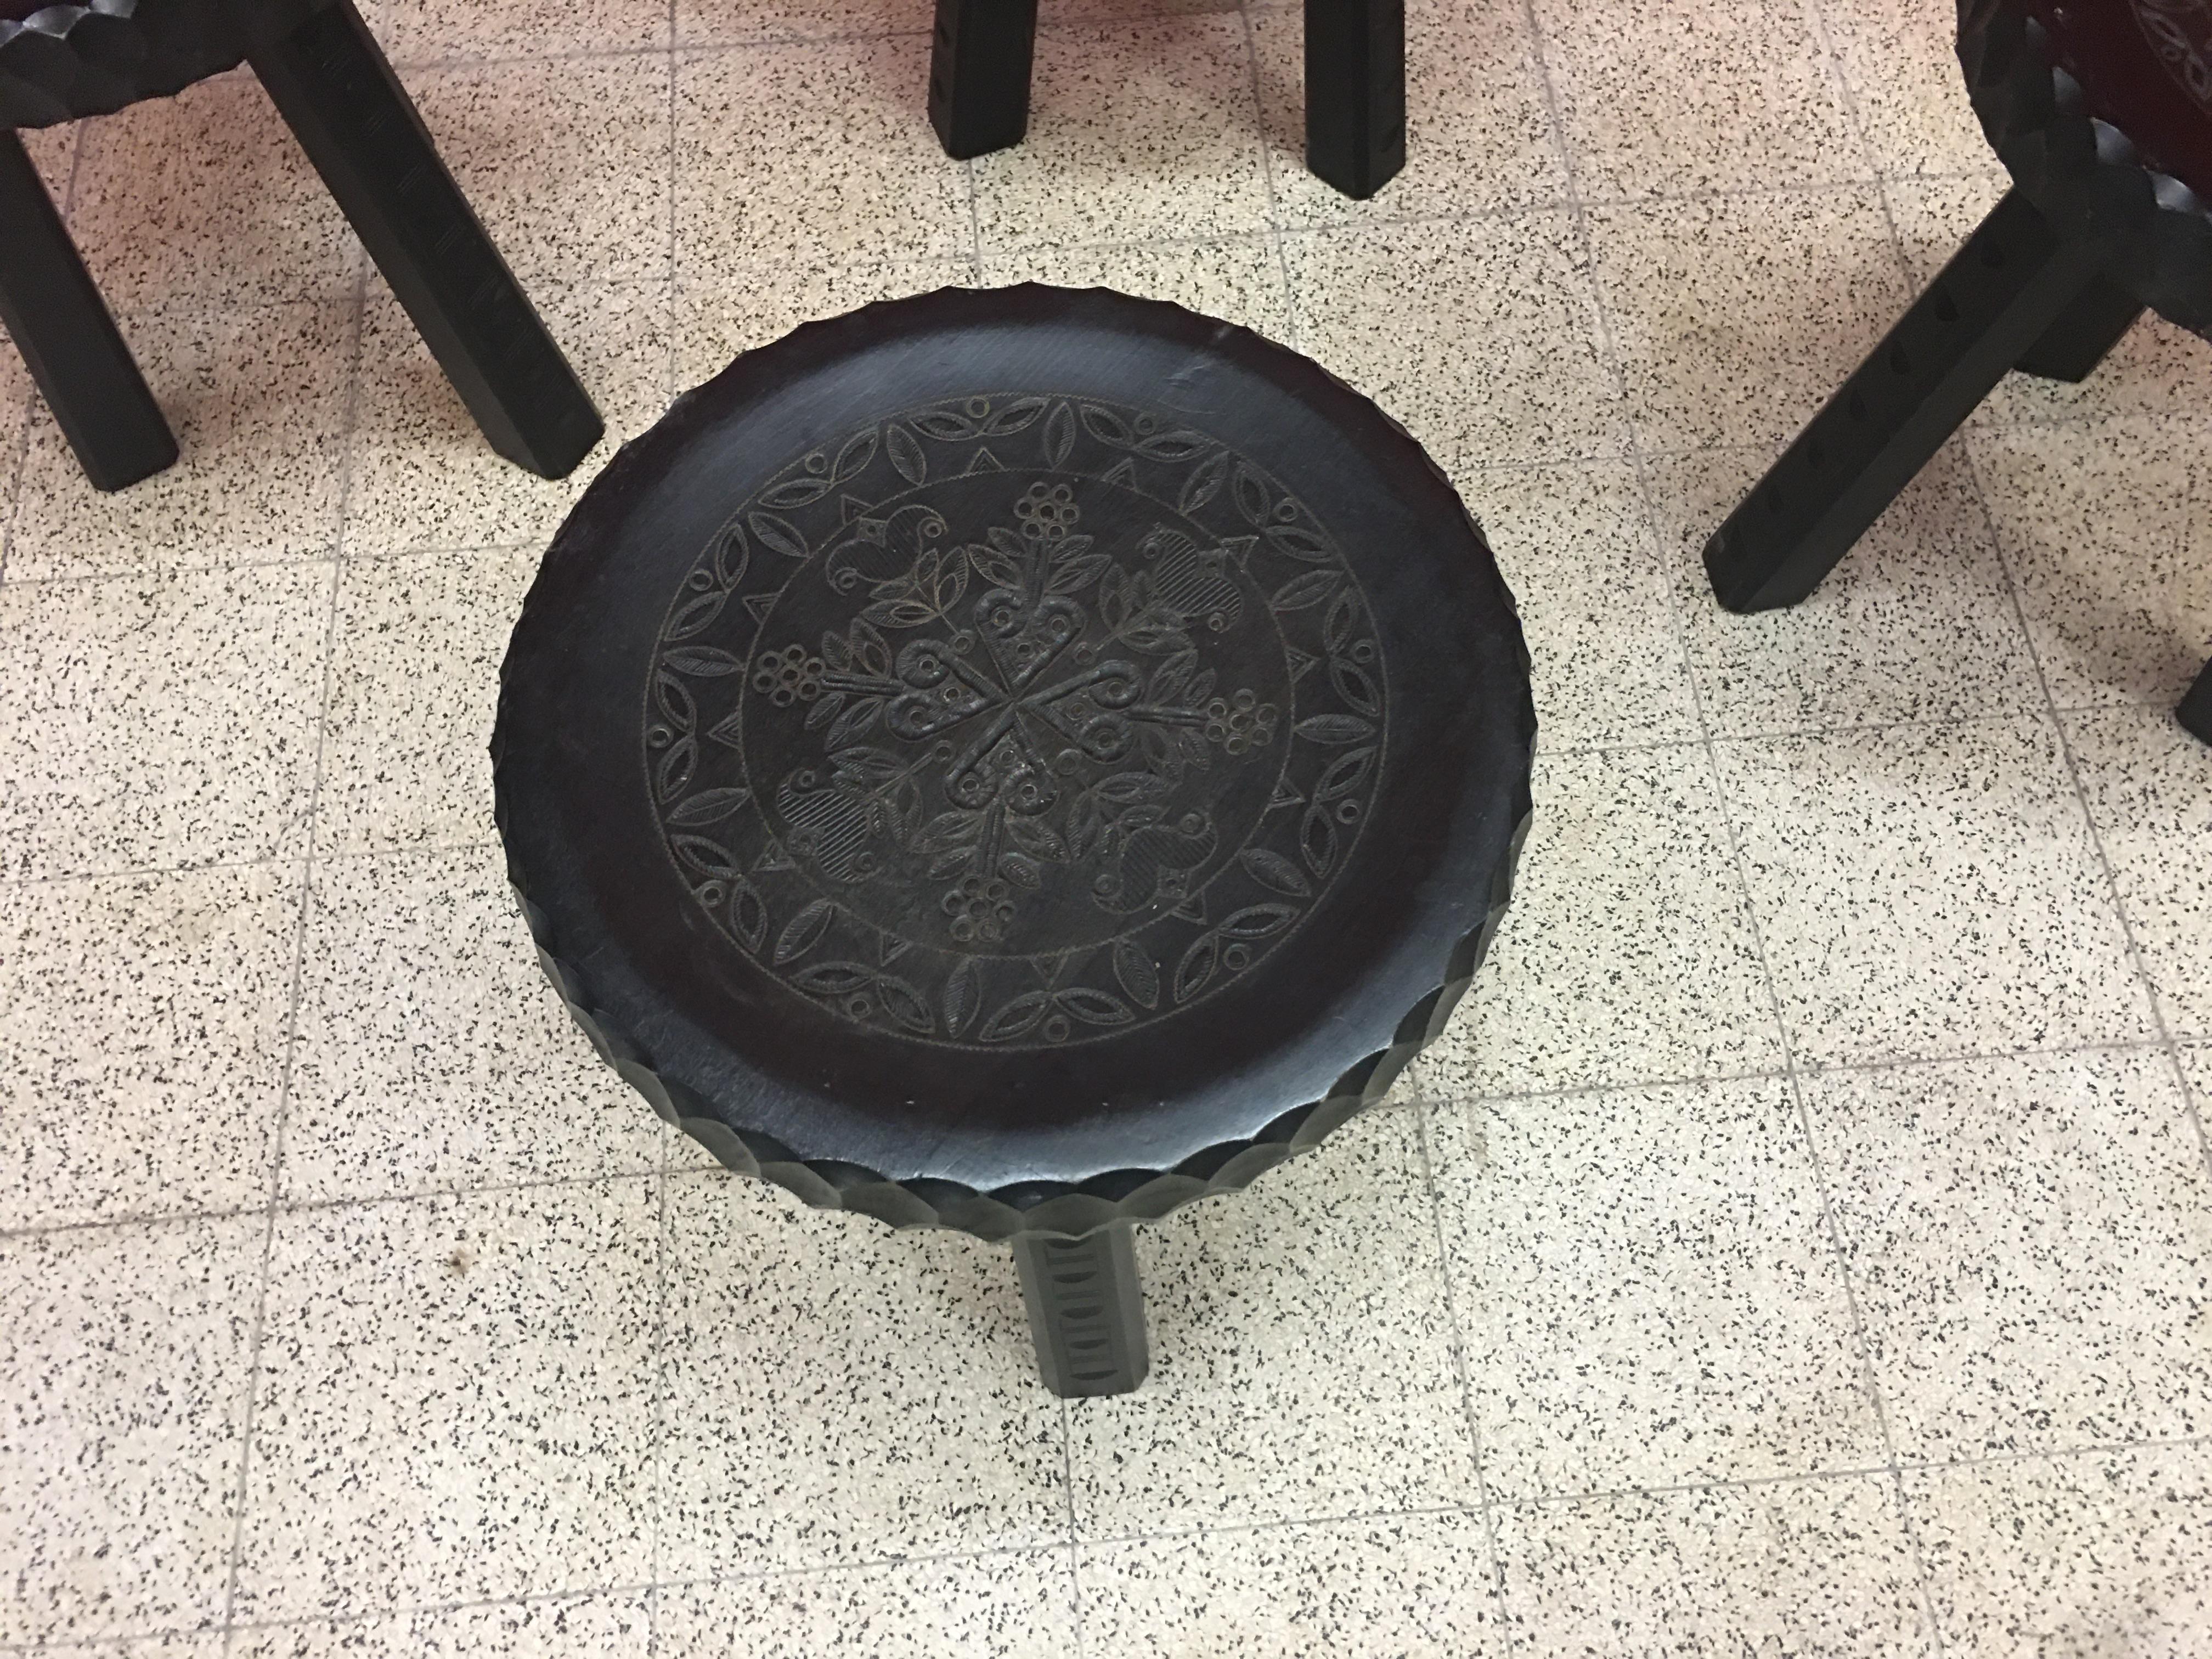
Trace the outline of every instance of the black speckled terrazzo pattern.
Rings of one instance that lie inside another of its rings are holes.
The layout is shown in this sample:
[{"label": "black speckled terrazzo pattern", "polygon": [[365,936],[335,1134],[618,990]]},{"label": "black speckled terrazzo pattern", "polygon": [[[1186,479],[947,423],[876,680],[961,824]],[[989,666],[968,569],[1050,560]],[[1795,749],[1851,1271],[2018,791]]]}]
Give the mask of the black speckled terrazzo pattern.
[{"label": "black speckled terrazzo pattern", "polygon": [[[1412,18],[1409,168],[1371,202],[1347,204],[1299,173],[1297,9],[1093,0],[1048,3],[1030,146],[963,167],[939,154],[921,112],[929,8],[915,0],[383,0],[366,7],[446,153],[610,420],[608,447],[562,484],[522,476],[489,453],[248,76],[26,137],[184,444],[178,469],[118,497],[88,490],[11,353],[0,350],[0,1649],[78,1659],[1151,1658],[1774,1652],[1953,1659],[2103,1651],[2195,1659],[2211,1629],[2212,758],[2167,713],[2212,646],[2212,346],[2147,322],[2081,386],[2008,382],[1805,607],[1740,618],[1710,605],[1696,556],[1711,527],[1994,200],[2004,179],[1967,104],[1942,0],[1439,0]],[[1472,995],[1384,1101],[1312,1153],[1140,1231],[1157,1359],[1138,1395],[1062,1405],[1037,1385],[1006,1252],[957,1232],[897,1233],[730,1176],[642,1109],[547,995],[499,867],[484,753],[498,660],[544,540],[612,448],[742,349],[887,295],[1025,279],[1156,295],[1285,339],[1383,404],[1452,473],[1521,601],[1544,738],[1516,902]]]}]

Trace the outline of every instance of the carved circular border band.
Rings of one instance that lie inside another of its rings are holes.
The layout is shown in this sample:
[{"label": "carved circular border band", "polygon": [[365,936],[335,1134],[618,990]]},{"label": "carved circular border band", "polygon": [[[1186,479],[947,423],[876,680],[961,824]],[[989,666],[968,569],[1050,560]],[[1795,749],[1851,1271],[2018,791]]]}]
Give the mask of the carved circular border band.
[{"label": "carved circular border band", "polygon": [[[834,1017],[912,1040],[1007,1050],[1113,1037],[1197,1006],[1285,945],[1347,864],[1380,786],[1388,735],[1379,643],[1358,580],[1310,510],[1261,467],[1165,412],[1033,391],[946,398],[842,434],[781,465],[712,538],[671,600],[642,699],[645,773],[671,866],[722,936],[788,991]],[[1094,932],[1028,951],[992,949],[1042,890],[1086,896]],[[1005,524],[947,525],[931,501],[1014,497]],[[1258,761],[1271,773],[1244,789],[1242,821],[1216,823],[1228,796],[1207,782]],[[795,778],[755,764],[804,723]],[[1084,535],[1084,498],[1134,514]],[[814,623],[793,635],[793,606]]]}]

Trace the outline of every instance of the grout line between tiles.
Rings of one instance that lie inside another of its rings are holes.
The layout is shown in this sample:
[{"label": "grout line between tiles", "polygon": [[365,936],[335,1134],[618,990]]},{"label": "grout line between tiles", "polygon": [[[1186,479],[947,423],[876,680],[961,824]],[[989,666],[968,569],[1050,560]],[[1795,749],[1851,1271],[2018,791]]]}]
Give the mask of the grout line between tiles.
[{"label": "grout line between tiles", "polygon": [[1484,1443],[1468,1359],[1464,1328],[1459,1316],[1454,1284],[1453,1255],[1445,1241],[1441,1205],[1429,1132],[1430,1114],[1425,1103],[1416,1099],[1414,1121],[1417,1146],[1436,1249],[1452,1365],[1461,1397],[1462,1415],[1474,1465],[1478,1509],[1491,1565],[1491,1607],[1502,1629],[1505,1579],[1492,1501],[1485,1465]]},{"label": "grout line between tiles", "polygon": [[973,279],[980,283],[982,278],[984,262],[980,228],[980,185],[976,173],[975,158],[970,156],[960,163],[968,219],[968,258]]},{"label": "grout line between tiles", "polygon": [[600,62],[643,58],[654,56],[672,57],[676,49],[665,41],[651,44],[614,46],[581,47],[567,51],[538,52],[490,51],[479,52],[465,52],[391,57],[390,61],[396,72],[463,73],[479,70],[518,68],[549,64]]},{"label": "grout line between tiles", "polygon": [[[248,1218],[270,1213],[290,1214],[651,1178],[658,1172],[671,1179],[728,1171],[702,1147],[694,1159],[683,1156],[684,1142],[672,1131],[664,1163],[653,1168],[606,1167],[585,1174],[430,1186],[336,1198],[297,1200],[228,1207],[142,1211],[75,1220],[0,1228],[0,1241],[42,1234]],[[1385,1100],[1369,1109],[1375,1113],[1425,1109],[1449,1110],[1666,1089],[1785,1079],[1787,1073],[1772,1069],[1616,1080],[1525,1091],[1468,1091],[1461,1094],[1419,1086],[1402,1099]],[[2136,1052],[2165,1048],[2158,1039],[2148,1038],[2131,1042],[1800,1065],[1800,1077],[2085,1054]],[[247,866],[216,867],[269,868],[304,862],[304,856]],[[314,860],[319,866],[337,860],[324,854]]]},{"label": "grout line between tiles", "polygon": [[[722,1584],[883,1572],[902,1567],[1052,1553],[1062,1546],[1027,1544],[970,1550],[873,1556],[856,1560],[650,1582],[630,1582],[518,1595],[408,1604],[332,1616],[236,1621],[227,1627],[234,1632],[352,1626],[489,1607],[545,1605],[623,1596],[652,1597],[661,1592]],[[1723,1492],[1740,1492],[1873,1477],[1887,1473],[1884,1465],[1661,1486],[1598,1489],[1499,1500],[1499,1508],[1546,1509]],[[1091,1547],[1108,1548],[1188,1539],[1474,1514],[1468,1505],[1439,1505],[1324,1515],[1123,1534],[1089,1541]],[[2014,1453],[1936,1462],[1908,1460],[1900,1466],[1910,1474],[1928,1474],[2034,1462],[2061,1462],[2212,1446],[2212,1433]],[[210,1633],[208,1626],[176,1626],[138,1631],[109,1638],[117,1645],[174,1636]],[[64,1655],[82,1649],[81,1639],[35,1644],[0,1644],[0,1653]]]},{"label": "grout line between tiles", "polygon": [[2156,1047],[2162,1048],[2180,1094],[2184,1113],[2197,1137],[2199,1160],[2209,1180],[2212,1178],[2212,1139],[2198,1110],[2180,1051],[2166,1020],[2162,999],[2142,951],[2100,826],[2091,805],[2069,723],[2057,708],[2036,642],[2029,631],[2009,554],[1996,534],[1994,517],[1976,460],[1969,451],[1962,459],[2005,579],[2006,587],[2057,738],[2061,758],[2083,826],[2141,995],[2148,1006]]},{"label": "grout line between tiles", "polygon": [[[1616,358],[1608,319],[1603,307],[1594,249],[1589,238],[1586,210],[1579,194],[1576,155],[1568,136],[1562,104],[1534,0],[1519,0],[1520,12],[1543,102],[1549,143],[1559,168],[1569,217],[1581,255],[1589,261],[1591,305],[1598,334],[1596,343],[1619,404],[1620,435],[1633,462],[1634,425],[1626,396],[1626,382]],[[1514,1621],[1505,1616],[1507,1589],[1504,1560],[1489,1505],[1487,1476],[1478,1460],[1479,1492],[1484,1501],[1486,1530],[1490,1542],[1492,1573],[1504,1646],[1509,1656],[1520,1647]],[[1464,1353],[1465,1337],[1453,1312],[1455,1349]],[[1693,703],[1701,734],[1703,731],[1702,709]],[[1635,463],[1640,483],[1641,463]]]},{"label": "grout line between tiles", "polygon": [[1290,274],[1286,244],[1281,233],[1279,203],[1273,163],[1273,147],[1267,132],[1266,107],[1261,88],[1260,59],[1255,30],[1249,10],[1239,10],[1240,22],[1248,64],[1252,112],[1259,134],[1259,147],[1267,225],[1267,240],[1273,253],[1279,291],[1287,311],[1286,344],[1295,350],[1303,332]]},{"label": "grout line between tiles", "polygon": [[[2209,1178],[2212,1178],[2212,1139],[2197,1107],[2179,1047],[2166,1023],[2158,988],[2143,956],[2083,780],[2069,724],[2058,706],[2027,615],[2017,575],[2004,538],[2000,534],[1972,442],[1960,442],[1956,447],[1978,508],[1986,540],[1995,551],[2012,612],[2036,678],[2045,713],[2057,735],[2062,760],[2141,994],[2180,1093],[2185,1115],[2197,1135],[2200,1160]],[[1856,128],[1861,124],[1856,101],[1840,69],[1827,35],[1823,0],[1810,0],[1819,46]],[[1916,278],[1886,185],[1877,193],[1893,252],[1911,289],[1923,287]],[[2075,421],[2037,424],[2078,424]]]},{"label": "grout line between tiles", "polygon": [[[1696,667],[1677,584],[1666,584],[1668,608],[1698,731],[1745,920],[1757,955],[1772,1027],[1781,1044],[1784,1070],[1851,1322],[1862,1388],[1875,1414],[1899,1519],[1912,1554],[1924,1620],[1940,1659],[1943,1643],[1935,1621],[1923,1551],[1906,1504],[1886,1401],[1881,1394],[1828,1182],[1814,1135],[1792,1039],[1759,919],[1743,849],[1735,830],[1711,718]],[[1600,351],[1623,405],[1627,454],[1632,463],[1647,532],[1666,545],[1664,528],[1652,494],[1650,465],[1641,447],[1603,284],[1598,278],[1586,204],[1580,198],[1577,172],[1569,155],[1567,181],[1576,229],[1592,266],[1592,295]],[[1550,108],[1563,149],[1567,143],[1533,0],[1523,1]],[[1825,35],[1818,39],[1826,62]],[[1862,184],[1832,188],[1865,189]]]},{"label": "grout line between tiles", "polygon": [[249,1343],[245,1402],[238,1443],[238,1478],[234,1498],[234,1524],[222,1610],[226,1644],[234,1614],[248,1510],[256,1415],[261,1386],[260,1367],[289,1109],[298,1048],[306,944],[314,901],[313,882],[324,757],[335,676],[339,609],[343,586],[345,519],[350,491],[361,386],[367,288],[365,261],[357,257],[347,366],[347,388],[334,549],[322,657],[322,677],[305,823],[293,964],[276,1111],[272,1133],[262,1252]]}]

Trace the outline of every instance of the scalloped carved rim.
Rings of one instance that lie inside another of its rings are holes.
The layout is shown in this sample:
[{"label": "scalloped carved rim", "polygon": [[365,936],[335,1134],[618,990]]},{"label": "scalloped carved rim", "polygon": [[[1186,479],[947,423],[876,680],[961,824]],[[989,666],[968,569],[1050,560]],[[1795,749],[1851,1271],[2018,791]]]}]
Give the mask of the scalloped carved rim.
[{"label": "scalloped carved rim", "polygon": [[2142,301],[2179,325],[2212,339],[2212,208],[2179,179],[2143,166],[2124,131],[2087,113],[2072,77],[2052,64],[2043,30],[2019,0],[1958,0],[1957,52],[1972,101],[1988,140],[2018,185],[2057,227],[2111,238],[2117,252],[2111,269]]},{"label": "scalloped carved rim", "polygon": [[[1324,1097],[1284,1110],[1253,1137],[1207,1146],[1170,1170],[1134,1168],[1108,1171],[1079,1183],[1040,1181],[984,1192],[954,1182],[919,1177],[900,1180],[857,1164],[799,1156],[769,1136],[732,1128],[690,1087],[656,1070],[650,1058],[605,1016],[582,976],[562,957],[550,919],[532,900],[523,872],[508,859],[508,875],[549,980],[597,1051],[664,1119],[706,1146],[727,1169],[781,1185],[812,1206],[860,1212],[896,1228],[948,1227],[997,1242],[1027,1234],[1079,1237],[1121,1221],[1155,1220],[1200,1197],[1241,1189],[1269,1168],[1319,1146],[1330,1133],[1382,1097],[1407,1063],[1441,1033],[1476,973],[1506,911],[1533,811],[1528,764],[1513,781],[1514,829],[1498,866],[1490,873],[1485,918],[1451,951],[1436,986],[1401,1018],[1389,1044],[1366,1055],[1340,1075]],[[1448,477],[1401,424],[1369,401],[1369,407],[1419,464],[1451,489]],[[1532,759],[1537,725],[1525,680],[1530,659],[1524,643],[1517,650],[1523,685],[1519,712],[1523,756]],[[507,803],[498,787],[501,721],[492,747],[496,816],[504,836]],[[805,323],[784,337],[793,338],[842,319]],[[1480,542],[1482,527],[1462,504],[1462,513]],[[861,308],[867,312],[902,303],[886,300]]]},{"label": "scalloped carved rim", "polygon": [[61,3],[48,6],[22,19],[0,21],[0,126],[39,127],[113,112],[145,99],[170,95],[241,62],[247,53],[288,33],[309,16],[339,0],[98,0],[95,4]]}]

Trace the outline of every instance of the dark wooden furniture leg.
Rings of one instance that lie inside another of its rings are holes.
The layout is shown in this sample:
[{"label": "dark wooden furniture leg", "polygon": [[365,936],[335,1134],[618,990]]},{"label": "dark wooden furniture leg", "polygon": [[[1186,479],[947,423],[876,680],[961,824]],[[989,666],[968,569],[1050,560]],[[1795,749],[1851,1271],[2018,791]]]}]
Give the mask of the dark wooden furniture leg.
[{"label": "dark wooden furniture leg", "polygon": [[1355,200],[1371,197],[1403,167],[1405,158],[1405,0],[1307,0],[1304,8],[1307,164],[1311,173]]},{"label": "dark wooden furniture leg", "polygon": [[2071,383],[2079,383],[2087,377],[2147,308],[2129,292],[2106,276],[2095,278],[2014,366],[2023,374]]},{"label": "dark wooden furniture leg", "polygon": [[0,130],[0,318],[88,479],[100,490],[116,491],[168,467],[179,456],[175,441],[15,132]]},{"label": "dark wooden furniture leg", "polygon": [[2177,718],[2186,731],[2209,744],[2212,744],[2212,662],[2209,662],[2176,708]]},{"label": "dark wooden furniture leg", "polygon": [[2056,238],[2028,199],[2014,188],[1995,208],[1933,283],[1710,539],[1704,557],[1714,592],[1731,611],[1755,611],[1793,605],[1806,598],[2008,371],[2046,338],[2100,279],[2102,249],[2093,241]]},{"label": "dark wooden furniture leg", "polygon": [[928,101],[929,118],[948,156],[963,160],[1019,144],[1027,129],[1037,0],[937,0]]},{"label": "dark wooden furniture leg", "polygon": [[1148,1341],[1131,1224],[1121,1222],[1076,1240],[1045,1235],[1021,1235],[1012,1243],[1042,1380],[1053,1392],[1065,1397],[1090,1397],[1132,1392],[1144,1379],[1149,1369]]},{"label": "dark wooden furniture leg", "polygon": [[605,428],[592,404],[440,159],[418,115],[350,0],[340,0],[250,59],[253,69],[495,450],[518,465],[548,478],[566,476],[597,442]]}]

